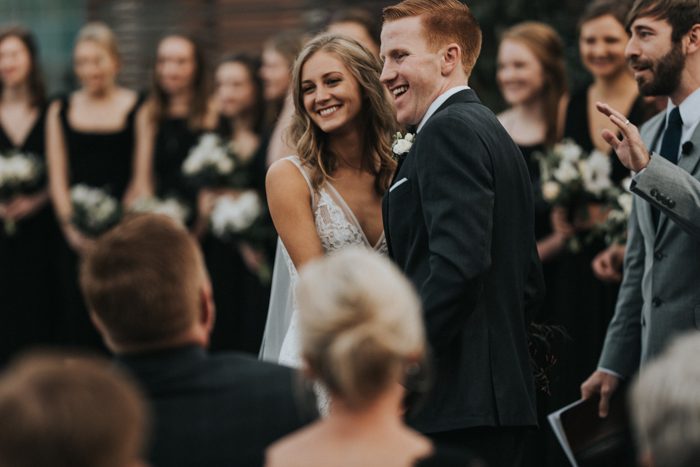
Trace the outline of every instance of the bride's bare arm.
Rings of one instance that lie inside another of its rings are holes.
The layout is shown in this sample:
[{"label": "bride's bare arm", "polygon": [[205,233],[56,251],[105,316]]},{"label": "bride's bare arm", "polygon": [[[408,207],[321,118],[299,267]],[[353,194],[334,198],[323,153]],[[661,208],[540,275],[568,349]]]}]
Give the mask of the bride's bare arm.
[{"label": "bride's bare arm", "polygon": [[311,194],[308,186],[303,176],[295,165],[287,160],[281,160],[274,163],[268,171],[266,179],[266,190],[270,212],[276,229],[297,270],[307,262],[323,255],[323,249],[315,225],[311,204]]}]

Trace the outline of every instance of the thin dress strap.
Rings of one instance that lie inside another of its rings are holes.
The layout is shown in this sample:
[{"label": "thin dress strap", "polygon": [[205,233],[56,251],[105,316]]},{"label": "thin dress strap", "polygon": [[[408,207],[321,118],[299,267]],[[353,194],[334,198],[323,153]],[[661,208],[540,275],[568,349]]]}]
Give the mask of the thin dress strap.
[{"label": "thin dress strap", "polygon": [[293,163],[298,169],[301,173],[308,186],[311,196],[311,200],[312,210],[315,210],[316,206],[316,202],[315,191],[313,188],[310,177],[306,168],[302,164],[298,156],[289,156],[284,158],[284,160],[287,160]]}]

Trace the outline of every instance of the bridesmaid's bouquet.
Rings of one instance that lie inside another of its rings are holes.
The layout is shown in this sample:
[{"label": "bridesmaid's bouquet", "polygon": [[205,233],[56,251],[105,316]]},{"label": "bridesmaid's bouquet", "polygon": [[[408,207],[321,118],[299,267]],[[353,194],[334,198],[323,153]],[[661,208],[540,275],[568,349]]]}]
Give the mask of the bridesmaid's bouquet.
[{"label": "bridesmaid's bouquet", "polygon": [[233,238],[243,238],[249,240],[255,240],[257,223],[261,219],[263,212],[263,204],[256,192],[252,190],[248,190],[236,197],[232,196],[222,196],[216,201],[210,218],[212,231],[215,236],[222,239]]},{"label": "bridesmaid's bouquet", "polygon": [[618,192],[617,196],[610,201],[610,210],[605,221],[597,226],[597,234],[603,237],[607,245],[618,244],[625,244],[627,239],[627,227],[632,208],[632,195],[629,191],[631,180],[628,178],[621,182],[622,187]]},{"label": "bridesmaid's bouquet", "polygon": [[168,216],[184,226],[190,214],[190,209],[181,201],[174,197],[167,197],[163,199],[151,197],[140,198],[130,207],[130,211],[137,213],[149,213],[162,214]]},{"label": "bridesmaid's bouquet", "polygon": [[[564,139],[561,143],[555,145],[547,152],[538,155],[540,169],[543,199],[553,205],[564,207],[569,214],[571,223],[579,222],[588,223],[594,219],[590,219],[589,208],[590,204],[597,204],[603,206],[610,205],[617,197],[619,190],[612,181],[611,176],[612,167],[609,156],[599,151],[594,150],[588,153],[572,141]],[[576,251],[580,249],[582,240],[590,241],[594,238],[589,234],[599,232],[599,226],[595,225],[584,240],[575,236],[569,240],[569,250]]]},{"label": "bridesmaid's bouquet", "polygon": [[[38,157],[32,154],[19,152],[15,151],[5,155],[0,154],[0,202],[7,202],[18,196],[31,194],[41,189],[45,183],[45,167],[43,161]],[[17,230],[13,220],[6,219],[4,223],[5,231],[8,235],[12,235]]]},{"label": "bridesmaid's bouquet", "polygon": [[71,188],[70,195],[72,204],[73,212],[71,221],[76,228],[86,235],[92,237],[98,236],[117,224],[121,218],[122,212],[120,204],[116,199],[103,190],[87,186],[88,185],[78,184]]},{"label": "bridesmaid's bouquet", "polygon": [[182,166],[182,172],[186,180],[191,184],[197,188],[212,187],[226,187],[230,185],[230,179],[233,174],[236,167],[235,157],[229,147],[222,140],[218,135],[211,133],[203,134],[197,145],[192,148],[189,153]]},{"label": "bridesmaid's bouquet", "polygon": [[45,167],[42,161],[36,156],[30,153],[14,152],[7,155],[0,155],[0,201],[7,201],[18,195],[30,194],[40,189],[44,184]]},{"label": "bridesmaid's bouquet", "polygon": [[[237,196],[227,195],[219,197],[215,204],[210,217],[211,230],[214,236],[225,241],[235,240],[241,243],[243,249],[248,249],[258,260],[247,262],[257,275],[262,283],[268,283],[270,279],[270,269],[264,253],[265,244],[271,235],[271,230],[264,220],[265,209],[264,204],[257,193],[253,190],[246,190]],[[249,264],[253,262],[256,263],[254,267]]]}]

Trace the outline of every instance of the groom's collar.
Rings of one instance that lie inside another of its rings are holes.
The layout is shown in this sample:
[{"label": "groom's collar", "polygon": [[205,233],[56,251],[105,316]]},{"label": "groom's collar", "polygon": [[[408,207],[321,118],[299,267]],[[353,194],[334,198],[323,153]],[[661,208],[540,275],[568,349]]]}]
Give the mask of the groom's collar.
[{"label": "groom's collar", "polygon": [[416,133],[420,131],[424,125],[433,114],[451,97],[455,94],[461,91],[470,89],[469,86],[463,85],[465,86],[458,86],[451,88],[436,98],[429,107],[425,114],[423,118],[420,122],[417,128]]}]

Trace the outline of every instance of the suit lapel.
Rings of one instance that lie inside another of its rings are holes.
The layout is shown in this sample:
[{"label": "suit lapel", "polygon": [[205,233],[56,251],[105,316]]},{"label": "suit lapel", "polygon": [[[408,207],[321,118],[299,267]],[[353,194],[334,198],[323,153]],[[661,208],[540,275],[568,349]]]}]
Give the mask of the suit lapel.
[{"label": "suit lapel", "polygon": [[[678,163],[679,167],[685,170],[690,174],[694,174],[698,167],[698,163],[700,162],[700,125],[698,125],[695,130],[690,140],[693,144],[693,147],[688,154],[683,154]],[[660,243],[668,232],[668,217],[662,212],[659,219],[659,225],[656,238],[658,243]]]}]

